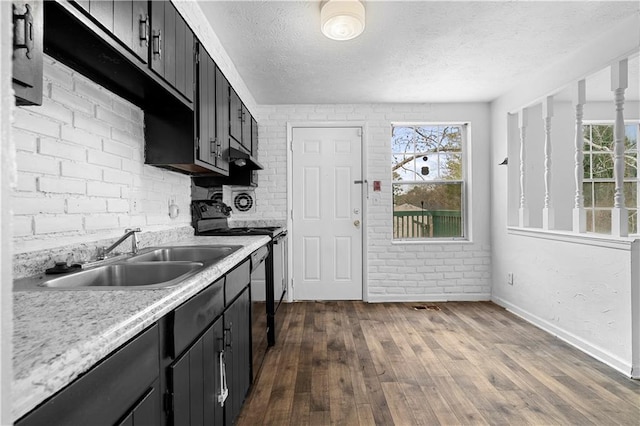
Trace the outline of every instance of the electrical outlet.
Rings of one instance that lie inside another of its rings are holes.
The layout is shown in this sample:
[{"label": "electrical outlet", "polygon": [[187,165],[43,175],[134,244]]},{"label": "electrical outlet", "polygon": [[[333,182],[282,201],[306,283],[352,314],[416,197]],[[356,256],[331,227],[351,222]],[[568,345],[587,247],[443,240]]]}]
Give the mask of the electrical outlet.
[{"label": "electrical outlet", "polygon": [[508,273],[507,274],[507,284],[513,286],[514,284],[514,274],[510,272]]}]

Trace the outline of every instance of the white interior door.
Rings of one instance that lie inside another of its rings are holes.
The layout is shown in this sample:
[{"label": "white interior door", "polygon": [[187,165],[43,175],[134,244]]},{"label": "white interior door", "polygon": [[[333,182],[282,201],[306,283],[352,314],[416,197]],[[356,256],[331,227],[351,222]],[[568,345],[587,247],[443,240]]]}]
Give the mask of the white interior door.
[{"label": "white interior door", "polygon": [[362,300],[362,174],[361,170],[362,132],[361,127],[333,128],[294,128],[292,130],[292,199],[293,213],[292,224],[293,296],[295,300]]}]

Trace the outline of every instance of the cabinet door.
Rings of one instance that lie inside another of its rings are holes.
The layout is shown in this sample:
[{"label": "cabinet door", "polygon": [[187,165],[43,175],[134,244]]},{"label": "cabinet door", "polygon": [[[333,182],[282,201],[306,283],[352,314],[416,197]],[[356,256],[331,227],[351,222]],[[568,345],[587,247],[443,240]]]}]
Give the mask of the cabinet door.
[{"label": "cabinet door", "polygon": [[217,398],[223,387],[223,383],[220,373],[226,368],[221,362],[220,354],[222,350],[223,328],[222,319],[218,319],[205,332],[170,368],[170,391],[173,396],[173,406],[172,419],[174,425],[222,425],[224,421],[224,411]]},{"label": "cabinet door", "polygon": [[248,286],[225,312],[224,323],[225,340],[227,348],[227,382],[229,390],[229,400],[225,405],[225,418],[229,424],[233,423],[240,411],[251,384],[251,335],[250,312],[250,299]]},{"label": "cabinet door", "polygon": [[252,138],[251,115],[243,103],[242,108],[241,116],[242,128],[242,138],[241,142],[244,147],[250,152],[252,151]]},{"label": "cabinet door", "polygon": [[[110,32],[114,31],[114,0],[90,0],[89,5],[89,12],[95,19],[99,23],[104,27]],[[127,3],[131,3],[128,0]]]},{"label": "cabinet door", "polygon": [[175,50],[176,54],[175,67],[175,86],[178,91],[184,95],[188,100],[193,101],[193,80],[194,70],[193,66],[194,62],[194,37],[192,32],[180,14],[176,13],[175,18],[175,34],[176,46]]},{"label": "cabinet door", "polygon": [[115,36],[139,58],[140,58],[144,64],[148,62],[149,30],[148,1],[138,1],[118,0],[114,2],[114,17],[113,32]]},{"label": "cabinet door", "polygon": [[199,146],[198,155],[198,159],[215,167],[218,149],[215,131],[216,109],[216,68],[214,63],[209,54],[200,46],[198,69],[198,132]]},{"label": "cabinet door", "polygon": [[123,426],[148,426],[159,425],[161,421],[161,414],[159,392],[160,394],[158,379],[154,384],[140,400],[122,420],[116,424]]},{"label": "cabinet door", "polygon": [[43,50],[43,5],[41,0],[35,1],[14,1],[12,9],[13,17],[13,65],[12,81],[17,105],[41,105],[43,88],[43,65],[42,60]]},{"label": "cabinet door", "polygon": [[[153,390],[157,388],[159,373],[159,335],[158,326],[154,325],[66,387],[16,423],[17,426],[51,425],[53,420],[59,425],[112,425],[124,420],[132,413],[134,421],[137,415],[142,420],[157,406],[158,417],[160,412],[159,392]],[[157,420],[146,424],[160,424]],[[138,409],[140,414],[136,415]]]},{"label": "cabinet door", "polygon": [[229,95],[229,114],[230,126],[229,130],[230,136],[238,142],[242,143],[242,105],[241,101],[239,97],[233,88],[230,88]]},{"label": "cabinet door", "polygon": [[151,59],[151,69],[164,78],[165,70],[164,63],[166,34],[165,33],[165,2],[161,0],[155,0],[150,2],[151,12]]},{"label": "cabinet door", "polygon": [[176,86],[176,17],[177,13],[173,5],[168,1],[164,3],[164,30],[163,34],[164,42],[164,50],[163,54],[164,62],[164,77],[167,82],[174,87]]},{"label": "cabinet door", "polygon": [[257,122],[253,116],[251,116],[251,155],[257,158],[258,154],[258,126]]},{"label": "cabinet door", "polygon": [[220,145],[220,154],[216,163],[217,168],[224,174],[228,173],[229,169],[229,91],[230,87],[226,78],[216,65],[215,75],[216,87],[216,139]]}]

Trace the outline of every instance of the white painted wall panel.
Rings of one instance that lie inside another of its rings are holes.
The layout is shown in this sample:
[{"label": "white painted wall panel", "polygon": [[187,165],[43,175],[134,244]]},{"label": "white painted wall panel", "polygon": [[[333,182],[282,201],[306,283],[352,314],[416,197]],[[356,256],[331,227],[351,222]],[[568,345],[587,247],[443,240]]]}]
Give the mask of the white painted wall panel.
[{"label": "white painted wall panel", "polygon": [[[565,61],[540,71],[539,76],[516,87],[492,103],[491,190],[492,268],[492,299],[627,374],[631,374],[633,362],[637,376],[640,366],[640,323],[631,319],[640,317],[640,310],[637,243],[626,243],[625,249],[604,247],[581,241],[566,242],[508,233],[508,223],[513,224],[514,193],[513,188],[514,168],[518,168],[516,144],[512,136],[514,123],[508,128],[508,114],[524,106],[532,105],[563,87],[600,70],[621,57],[639,49],[640,41],[637,36],[637,29],[640,24],[640,15],[630,17],[601,38],[587,43],[583,49],[568,55]],[[563,123],[572,113],[570,108],[562,104],[557,110],[554,119],[554,173],[560,173],[552,184],[559,195],[573,192],[573,178],[569,176],[573,169],[573,120]],[[607,107],[599,103],[585,106],[585,119],[592,119],[606,115]],[[508,167],[497,166],[503,159],[508,147],[510,163]],[[515,285],[507,285],[508,272],[514,273]],[[629,104],[629,113],[637,112],[637,103]]]}]

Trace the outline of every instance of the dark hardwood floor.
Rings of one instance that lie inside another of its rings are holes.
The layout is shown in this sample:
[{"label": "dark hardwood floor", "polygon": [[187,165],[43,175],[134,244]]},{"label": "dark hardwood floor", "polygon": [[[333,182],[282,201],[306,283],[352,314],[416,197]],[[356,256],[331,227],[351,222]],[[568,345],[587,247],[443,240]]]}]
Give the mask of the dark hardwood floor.
[{"label": "dark hardwood floor", "polygon": [[[469,424],[552,425],[640,425],[640,382],[632,380],[491,303],[482,303],[370,304],[358,302],[310,302],[284,305],[278,344],[268,352],[260,374],[243,408],[237,425],[465,425]],[[413,309],[417,305],[427,309]]]}]

